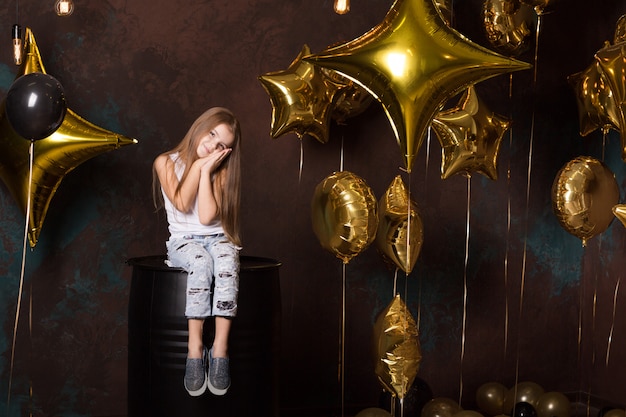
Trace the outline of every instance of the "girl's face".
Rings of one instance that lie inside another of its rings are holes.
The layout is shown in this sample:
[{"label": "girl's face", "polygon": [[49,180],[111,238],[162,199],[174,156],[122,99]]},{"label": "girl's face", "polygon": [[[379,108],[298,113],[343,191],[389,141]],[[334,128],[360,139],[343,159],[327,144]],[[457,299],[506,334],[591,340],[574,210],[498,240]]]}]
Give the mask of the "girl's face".
[{"label": "girl's face", "polygon": [[221,151],[232,147],[235,140],[234,135],[227,124],[219,124],[206,135],[199,140],[197,150],[197,154],[199,158],[205,157],[217,151]]}]

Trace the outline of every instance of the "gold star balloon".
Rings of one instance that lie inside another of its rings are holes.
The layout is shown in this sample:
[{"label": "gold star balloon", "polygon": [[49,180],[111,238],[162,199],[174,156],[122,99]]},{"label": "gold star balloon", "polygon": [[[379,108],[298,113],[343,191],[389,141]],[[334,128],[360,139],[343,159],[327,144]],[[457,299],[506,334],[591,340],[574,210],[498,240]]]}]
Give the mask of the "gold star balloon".
[{"label": "gold star balloon", "polygon": [[[30,149],[31,142],[15,132],[7,118],[5,110],[6,98],[0,105],[0,177],[25,214],[30,211],[28,222],[28,239],[31,247],[35,247],[39,237],[49,205],[64,176],[83,162],[99,154],[127,145],[138,143],[135,139],[111,132],[86,121],[68,108],[60,127],[48,137],[35,141],[33,146],[32,183],[30,179]],[[28,27],[25,32],[24,59],[19,69],[16,79],[23,75],[37,72],[46,73],[32,32]],[[28,202],[30,200],[30,210],[27,210]]]},{"label": "gold star balloon", "polygon": [[594,62],[583,71],[573,74],[568,77],[568,81],[573,88],[576,96],[579,116],[580,132],[580,136],[586,136],[599,128],[605,133],[610,129],[619,130],[618,107],[606,77],[600,67],[598,62]]},{"label": "gold star balloon", "polygon": [[530,64],[506,57],[475,44],[458,32],[448,26],[432,0],[396,0],[382,22],[363,35],[353,40],[328,49],[321,53],[303,58],[304,60],[337,71],[361,85],[381,103],[391,125],[402,152],[406,168],[410,173],[413,162],[433,117],[445,102],[469,85],[500,74],[531,68]]},{"label": "gold star balloon", "polygon": [[464,93],[457,107],[437,113],[432,123],[432,127],[438,138],[442,148],[442,160],[441,175],[442,179],[446,179],[455,174],[460,173],[470,177],[473,172],[480,173],[492,180],[497,180],[497,160],[502,137],[511,124],[508,120],[490,111],[476,93],[475,89],[472,85]]},{"label": "gold star balloon", "polygon": [[338,89],[335,83],[323,74],[322,69],[304,61],[303,58],[311,53],[308,45],[304,45],[300,53],[289,66],[287,70],[267,73],[258,78],[270,97],[272,112],[270,136],[276,138],[290,132],[294,132],[300,138],[306,133],[322,143],[328,143],[329,127],[331,119],[333,99]]},{"label": "gold star balloon", "polygon": [[626,78],[624,74],[626,74],[626,42],[621,42],[614,45],[608,45],[601,49],[595,54],[595,58],[599,65],[603,74],[606,79],[615,103],[615,110],[617,121],[617,127],[621,134],[622,158],[626,162]]}]

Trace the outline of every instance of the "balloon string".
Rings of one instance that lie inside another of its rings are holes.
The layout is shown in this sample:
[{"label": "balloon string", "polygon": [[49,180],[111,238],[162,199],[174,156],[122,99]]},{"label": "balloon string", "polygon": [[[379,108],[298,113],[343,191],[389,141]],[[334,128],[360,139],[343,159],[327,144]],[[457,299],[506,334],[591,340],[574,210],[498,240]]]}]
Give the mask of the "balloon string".
[{"label": "balloon string", "polygon": [[18,294],[16,307],[11,354],[9,379],[7,403],[7,415],[9,409],[11,396],[12,380],[14,367],[15,351],[18,325],[20,314],[25,272],[26,253],[30,220],[32,177],[34,154],[34,141],[31,140],[29,150],[29,177],[26,209],[22,256]]},{"label": "balloon string", "polygon": [[[505,245],[504,271],[504,297],[505,301],[504,324],[504,342],[503,359],[506,360],[506,355],[508,348],[509,318],[508,280],[508,265],[510,245],[511,212],[511,160],[513,141],[513,128],[509,127],[509,154],[507,170],[507,223]],[[512,101],[513,95],[513,74],[510,74],[509,81],[509,100]],[[510,119],[513,120],[513,113],[511,109],[510,114]]]},{"label": "balloon string", "polygon": [[460,367],[460,381],[459,404],[462,404],[463,388],[463,363],[465,351],[466,326],[467,310],[467,271],[469,255],[470,225],[470,212],[471,190],[471,176],[468,175],[467,180],[467,200],[466,223],[465,255],[464,261],[463,296],[463,308],[462,325],[461,344]]},{"label": "balloon string", "polygon": [[[430,125],[427,130],[426,147],[425,169],[424,178],[424,195],[429,195],[427,194],[428,186],[428,173],[430,156],[431,136],[432,131]],[[422,277],[418,275],[418,300],[417,315],[416,326],[419,334],[421,322],[421,313],[422,291]]]},{"label": "balloon string", "polygon": [[429,162],[430,156],[431,134],[431,128],[430,125],[427,131],[426,152],[425,168],[424,181],[425,187],[425,191],[427,191],[427,185]]},{"label": "balloon string", "polygon": [[399,268],[397,267],[396,266],[394,274],[393,287],[393,293],[392,298],[396,296],[397,292],[397,284],[398,272]]},{"label": "balloon string", "polygon": [[303,169],[303,156],[304,158],[303,143],[302,136],[299,135],[300,143],[300,157],[299,168],[298,183],[301,184],[301,180]]},{"label": "balloon string", "polygon": [[529,214],[532,166],[533,147],[535,124],[535,96],[537,80],[538,54],[541,15],[539,15],[537,24],[535,48],[534,61],[534,73],[532,87],[532,101],[531,124],[528,158],[526,199],[524,239],[520,283],[519,310],[518,334],[516,352],[515,379],[515,384],[518,383],[519,377],[521,326],[522,322],[525,280],[527,256],[528,230]]},{"label": "balloon string", "polygon": [[615,286],[613,301],[613,307],[612,320],[609,334],[607,342],[607,346],[605,364],[608,368],[612,338],[614,329],[616,310],[617,299],[621,276],[619,276]]},{"label": "balloon string", "polygon": [[343,134],[341,140],[340,159],[340,172],[343,172],[344,168],[344,139]]},{"label": "balloon string", "polygon": [[341,389],[341,416],[344,417],[345,401],[345,331],[346,327],[345,323],[346,317],[346,263],[344,262],[342,266],[342,300],[341,323],[340,350],[340,358],[339,377]]},{"label": "balloon string", "polygon": [[[583,320],[583,316],[584,284],[581,278],[579,289],[579,305],[578,326],[577,349],[577,360],[579,372],[579,387],[578,394],[577,403],[581,403],[581,397],[583,390],[583,383],[582,360],[582,340]],[[585,257],[587,249],[584,245],[583,248],[583,252],[581,262],[581,270],[584,275],[585,267]],[[587,406],[587,412],[589,411]]]}]

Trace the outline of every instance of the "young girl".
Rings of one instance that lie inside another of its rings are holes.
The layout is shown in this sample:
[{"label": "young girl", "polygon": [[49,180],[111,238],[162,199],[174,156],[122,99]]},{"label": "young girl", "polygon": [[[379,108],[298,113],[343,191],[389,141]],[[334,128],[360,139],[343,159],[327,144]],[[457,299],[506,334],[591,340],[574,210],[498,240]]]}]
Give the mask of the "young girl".
[{"label": "young girl", "polygon": [[[162,196],[162,203],[166,211],[170,236],[166,244],[169,266],[182,268],[188,273],[185,315],[188,321],[188,349],[184,385],[191,396],[200,396],[207,388],[216,395],[224,395],[230,386],[228,350],[228,339],[232,317],[236,316],[239,278],[239,253],[241,243],[239,233],[240,173],[240,125],[232,112],[224,108],[216,107],[208,110],[196,120],[180,143],[173,149],[158,156],[153,163],[154,192],[156,201]],[[204,319],[215,316],[215,337],[211,348],[207,349],[202,342]]]}]

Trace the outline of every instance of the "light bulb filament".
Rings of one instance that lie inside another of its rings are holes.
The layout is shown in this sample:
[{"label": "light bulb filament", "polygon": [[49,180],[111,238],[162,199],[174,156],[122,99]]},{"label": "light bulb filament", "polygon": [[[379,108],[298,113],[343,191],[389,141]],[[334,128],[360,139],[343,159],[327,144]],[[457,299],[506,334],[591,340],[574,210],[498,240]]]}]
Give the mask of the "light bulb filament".
[{"label": "light bulb filament", "polygon": [[348,13],[350,10],[350,0],[335,0],[334,5],[334,11],[338,14],[342,15]]}]

